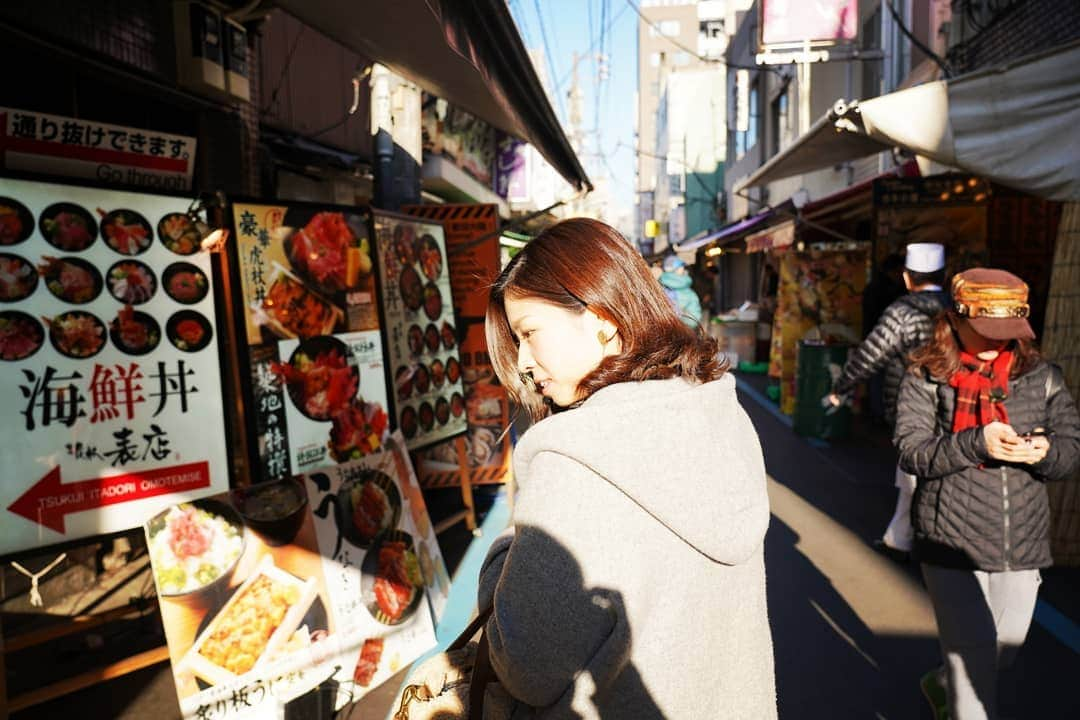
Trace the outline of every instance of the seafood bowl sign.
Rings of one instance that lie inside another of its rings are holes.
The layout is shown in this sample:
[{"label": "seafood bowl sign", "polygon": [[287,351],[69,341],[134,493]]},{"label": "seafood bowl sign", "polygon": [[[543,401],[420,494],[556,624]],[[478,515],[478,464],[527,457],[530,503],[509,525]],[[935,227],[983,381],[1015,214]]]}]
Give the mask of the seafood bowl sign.
[{"label": "seafood bowl sign", "polygon": [[0,488],[0,506],[6,511],[0,531],[0,555],[75,539],[139,527],[147,517],[172,504],[225,490],[228,474],[210,257],[199,252],[198,233],[185,214],[189,199],[0,179],[0,429],[0,457],[4,457],[5,481]]}]

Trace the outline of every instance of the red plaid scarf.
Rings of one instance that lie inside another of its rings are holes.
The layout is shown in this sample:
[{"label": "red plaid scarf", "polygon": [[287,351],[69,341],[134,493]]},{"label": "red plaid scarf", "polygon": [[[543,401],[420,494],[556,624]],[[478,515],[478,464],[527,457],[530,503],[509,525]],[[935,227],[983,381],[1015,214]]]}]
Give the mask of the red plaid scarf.
[{"label": "red plaid scarf", "polygon": [[965,351],[960,351],[961,368],[949,379],[949,385],[956,388],[957,392],[952,429],[954,433],[970,428],[986,425],[996,420],[1009,423],[1004,402],[1008,395],[1008,380],[1014,354],[1010,351],[1002,351],[993,361],[983,361]]}]

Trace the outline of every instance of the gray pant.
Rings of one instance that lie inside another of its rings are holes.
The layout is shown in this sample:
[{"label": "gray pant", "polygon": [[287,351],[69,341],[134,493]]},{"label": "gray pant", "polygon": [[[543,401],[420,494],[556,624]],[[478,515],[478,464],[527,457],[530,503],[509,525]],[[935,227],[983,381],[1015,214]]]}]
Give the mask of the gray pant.
[{"label": "gray pant", "polygon": [[1038,570],[987,572],[972,570],[956,570],[923,563],[922,570],[934,609],[945,667],[951,720],[998,720],[998,674],[1011,665],[1028,632],[1033,615],[1041,577]]}]

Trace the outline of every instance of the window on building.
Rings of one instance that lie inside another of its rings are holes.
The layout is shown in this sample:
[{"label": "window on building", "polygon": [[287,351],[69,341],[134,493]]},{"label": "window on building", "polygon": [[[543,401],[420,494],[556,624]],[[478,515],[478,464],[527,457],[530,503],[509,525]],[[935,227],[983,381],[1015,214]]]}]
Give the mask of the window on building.
[{"label": "window on building", "polygon": [[682,194],[683,190],[682,182],[683,180],[683,175],[681,174],[670,174],[668,177],[670,193],[674,195]]},{"label": "window on building", "polygon": [[674,60],[676,66],[685,66],[690,64],[691,60],[690,54],[684,51],[678,51],[675,56],[675,62]]},{"label": "window on building", "polygon": [[760,112],[758,91],[756,87],[752,87],[749,96],[749,118],[748,129],[746,133],[746,149],[747,151],[755,146],[758,140],[758,127],[760,120]]},{"label": "window on building", "polygon": [[663,20],[649,25],[649,33],[650,37],[656,37],[658,34],[670,37],[676,36],[680,34],[681,28],[679,21],[675,20]]},{"label": "window on building", "polygon": [[723,31],[724,25],[723,20],[717,19],[699,22],[699,34],[706,39],[717,39],[723,36]]},{"label": "window on building", "polygon": [[[881,92],[881,82],[882,76],[881,61],[860,62],[862,74],[862,90],[860,98],[865,99],[879,96]],[[879,50],[881,46],[881,9],[880,4],[862,26],[862,50]]]},{"label": "window on building", "polygon": [[[754,84],[757,78],[752,79],[747,75],[745,81],[750,86],[747,95],[746,130],[740,130],[738,124],[735,125],[734,146],[734,155],[736,159],[740,158],[756,144],[758,139],[758,127],[760,120],[759,96],[757,88]],[[737,108],[739,104],[739,82],[733,90],[735,94],[735,100],[734,104]],[[733,115],[739,116],[738,108]]]},{"label": "window on building", "polygon": [[659,80],[653,80],[650,84],[650,93],[653,98],[659,98],[659,87],[660,85]]},{"label": "window on building", "polygon": [[649,65],[654,68],[658,67],[660,65],[661,53],[657,52],[652,52],[649,56]]},{"label": "window on building", "polygon": [[771,125],[772,145],[770,156],[777,154],[790,144],[791,138],[791,122],[789,100],[789,86],[772,102],[770,121]]}]

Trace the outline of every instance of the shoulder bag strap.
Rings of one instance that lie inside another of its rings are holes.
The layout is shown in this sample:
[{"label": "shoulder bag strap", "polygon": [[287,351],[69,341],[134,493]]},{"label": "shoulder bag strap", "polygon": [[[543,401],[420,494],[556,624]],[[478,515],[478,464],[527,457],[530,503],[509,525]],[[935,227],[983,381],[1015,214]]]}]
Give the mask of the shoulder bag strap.
[{"label": "shoulder bag strap", "polygon": [[489,683],[498,681],[490,664],[489,649],[486,633],[481,633],[478,643],[476,658],[470,683],[469,694],[469,705],[468,720],[483,720],[483,706],[485,691]]},{"label": "shoulder bag strap", "polygon": [[451,651],[458,650],[466,646],[472,639],[484,626],[492,613],[492,607],[490,606],[480,611],[452,643],[447,647],[447,651]]}]

